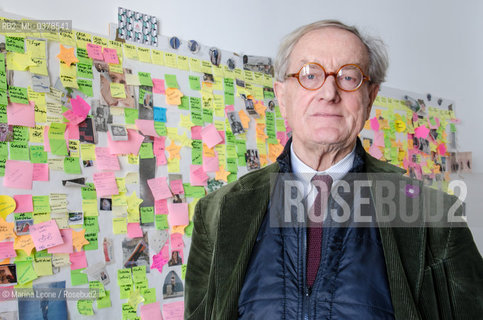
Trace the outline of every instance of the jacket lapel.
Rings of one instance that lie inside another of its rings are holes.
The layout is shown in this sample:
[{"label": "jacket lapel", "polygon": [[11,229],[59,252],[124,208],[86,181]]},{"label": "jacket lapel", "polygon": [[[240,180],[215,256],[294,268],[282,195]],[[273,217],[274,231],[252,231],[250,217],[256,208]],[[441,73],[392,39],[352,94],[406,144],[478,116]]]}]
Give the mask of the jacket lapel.
[{"label": "jacket lapel", "polygon": [[263,170],[255,179],[240,180],[242,186],[240,190],[229,193],[222,199],[220,221],[219,221],[217,241],[215,249],[215,287],[217,291],[215,303],[215,314],[222,315],[221,318],[231,319],[236,318],[239,293],[243,284],[246,271],[259,228],[267,211],[270,192],[270,173],[279,168],[275,165],[267,170]]}]

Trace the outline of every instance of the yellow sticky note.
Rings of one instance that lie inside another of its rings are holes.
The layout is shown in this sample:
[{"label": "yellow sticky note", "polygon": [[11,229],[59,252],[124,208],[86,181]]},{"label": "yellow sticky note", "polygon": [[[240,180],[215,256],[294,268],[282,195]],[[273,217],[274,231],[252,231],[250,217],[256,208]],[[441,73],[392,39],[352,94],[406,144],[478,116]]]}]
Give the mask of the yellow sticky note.
[{"label": "yellow sticky note", "polygon": [[113,218],[112,222],[113,228],[113,233],[116,234],[126,234],[127,232],[127,219],[125,218]]},{"label": "yellow sticky note", "polygon": [[138,60],[138,52],[136,46],[129,44],[124,44],[124,52],[126,57],[133,60]]},{"label": "yellow sticky note", "polygon": [[139,163],[139,157],[138,155],[130,154],[128,156],[128,162],[129,164],[133,164],[138,165]]},{"label": "yellow sticky note", "polygon": [[33,263],[34,269],[38,276],[44,276],[51,275],[53,274],[52,269],[52,260],[50,256],[48,257],[38,257],[34,259]]},{"label": "yellow sticky note", "polygon": [[81,144],[80,146],[81,158],[86,161],[89,160],[94,160],[96,159],[95,154],[95,149],[96,145],[92,144]]},{"label": "yellow sticky note", "polygon": [[32,250],[35,246],[35,245],[29,233],[28,235],[24,235],[18,236],[15,240],[14,245],[14,249],[17,250],[22,250],[28,255],[30,255]]},{"label": "yellow sticky note", "polygon": [[43,75],[47,76],[48,74],[47,65],[47,61],[44,59],[35,58],[31,58],[32,62],[36,64],[35,65],[29,67],[29,71],[35,74]]},{"label": "yellow sticky note", "polygon": [[70,46],[75,46],[76,44],[75,35],[73,31],[71,30],[69,31],[63,31],[59,32],[59,39],[61,43]]},{"label": "yellow sticky note", "polygon": [[125,193],[126,191],[127,193],[126,182],[125,178],[116,178],[116,182],[119,192]]},{"label": "yellow sticky note", "polygon": [[139,61],[151,64],[152,62],[151,60],[150,49],[148,48],[137,47],[137,52]]},{"label": "yellow sticky note", "polygon": [[189,62],[188,57],[184,56],[178,55],[177,64],[178,68],[181,70],[189,71]]},{"label": "yellow sticky note", "polygon": [[45,59],[46,59],[46,41],[43,40],[25,39],[26,45],[26,50],[32,58]]},{"label": "yellow sticky note", "polygon": [[76,66],[68,65],[64,63],[60,63],[60,78],[64,87],[77,88],[78,88],[77,79],[77,70]]},{"label": "yellow sticky note", "polygon": [[125,181],[126,184],[138,184],[139,182],[139,174],[136,172],[130,172],[126,174]]},{"label": "yellow sticky note", "polygon": [[102,45],[100,46],[107,47],[108,45],[108,39],[102,37],[96,36],[94,35],[92,38],[92,43],[98,45]]},{"label": "yellow sticky note", "polygon": [[165,52],[165,56],[164,59],[166,67],[177,68],[177,55],[173,53],[169,52]]},{"label": "yellow sticky note", "polygon": [[113,73],[123,74],[123,68],[121,64],[109,64],[109,71]]},{"label": "yellow sticky note", "polygon": [[76,31],[76,39],[77,47],[86,48],[86,44],[92,42],[92,35],[88,33]]},{"label": "yellow sticky note", "polygon": [[129,85],[134,85],[138,86],[141,85],[139,78],[140,77],[136,74],[126,74],[125,76],[126,80],[126,84]]},{"label": "yellow sticky note", "polygon": [[7,56],[6,60],[7,64],[7,69],[12,70],[24,71],[31,66],[34,66],[35,64],[31,59],[29,55],[27,54],[18,53],[14,52],[7,52]]},{"label": "yellow sticky note", "polygon": [[199,59],[191,58],[189,59],[190,69],[193,72],[197,72],[201,73],[201,61]]},{"label": "yellow sticky note", "polygon": [[151,52],[151,58],[153,63],[159,65],[164,65],[164,52],[158,50],[152,49]]},{"label": "yellow sticky note", "polygon": [[113,207],[128,206],[126,194],[122,192],[121,191],[119,195],[113,195],[112,198],[112,203]]},{"label": "yellow sticky note", "polygon": [[82,209],[84,213],[85,216],[98,216],[97,201],[97,199],[83,199],[82,202]]},{"label": "yellow sticky note", "polygon": [[168,163],[167,165],[168,169],[168,173],[176,173],[180,172],[180,159],[176,158],[172,159],[168,159]]},{"label": "yellow sticky note", "polygon": [[5,195],[0,195],[0,215],[4,220],[11,213],[15,210],[16,206],[16,202],[15,201],[12,197]]},{"label": "yellow sticky note", "polygon": [[120,83],[111,82],[110,85],[111,94],[113,98],[118,98],[125,99],[126,97],[125,89],[124,84]]},{"label": "yellow sticky note", "polygon": [[179,89],[175,88],[167,88],[166,91],[166,103],[170,105],[180,105],[181,103],[181,97],[183,97],[183,95],[181,91]]}]

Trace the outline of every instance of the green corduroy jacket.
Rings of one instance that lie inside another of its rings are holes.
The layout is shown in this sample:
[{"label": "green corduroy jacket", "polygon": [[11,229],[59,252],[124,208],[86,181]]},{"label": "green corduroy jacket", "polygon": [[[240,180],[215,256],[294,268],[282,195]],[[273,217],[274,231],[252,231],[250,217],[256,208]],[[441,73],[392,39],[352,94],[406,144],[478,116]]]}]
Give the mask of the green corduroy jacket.
[{"label": "green corduroy jacket", "polygon": [[[199,201],[195,210],[192,240],[188,261],[185,282],[185,319],[237,319],[238,300],[247,267],[260,225],[267,211],[270,193],[270,175],[279,172],[278,162],[246,175],[219,190],[208,195]],[[483,261],[473,240],[471,233],[467,227],[456,227],[434,228],[430,227],[394,228],[379,224],[395,318],[399,320],[418,319],[483,319]],[[366,173],[402,173],[401,169],[378,160],[365,154],[365,169]],[[445,209],[454,202],[454,197],[445,196]],[[377,215],[385,214],[386,206],[381,210],[376,210]]]}]

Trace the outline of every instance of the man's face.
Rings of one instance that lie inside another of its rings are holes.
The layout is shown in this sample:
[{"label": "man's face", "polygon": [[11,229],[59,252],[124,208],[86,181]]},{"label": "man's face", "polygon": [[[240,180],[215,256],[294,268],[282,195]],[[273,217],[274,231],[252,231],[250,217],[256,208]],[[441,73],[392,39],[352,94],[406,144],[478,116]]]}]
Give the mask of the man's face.
[{"label": "man's face", "polygon": [[[378,86],[366,82],[355,92],[344,92],[337,87],[333,76],[329,76],[321,88],[313,91],[302,88],[296,78],[289,78],[282,82],[276,82],[274,87],[282,115],[288,122],[293,131],[293,141],[295,146],[301,144],[310,149],[322,146],[330,146],[340,148],[352,146],[358,134],[362,129],[370,113],[371,106],[377,94]],[[295,45],[289,59],[288,74],[297,72],[305,63],[316,62],[323,66],[327,73],[336,72],[344,64],[357,64],[367,76],[369,60],[366,48],[360,40],[353,34],[347,31],[335,28],[326,27],[321,29],[312,31],[304,35]]]}]

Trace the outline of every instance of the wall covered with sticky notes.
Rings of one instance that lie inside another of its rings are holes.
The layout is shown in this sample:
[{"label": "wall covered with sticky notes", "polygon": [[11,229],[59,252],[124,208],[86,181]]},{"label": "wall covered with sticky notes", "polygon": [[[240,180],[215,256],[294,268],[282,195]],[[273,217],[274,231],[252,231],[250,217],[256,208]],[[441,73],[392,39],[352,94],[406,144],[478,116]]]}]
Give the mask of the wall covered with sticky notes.
[{"label": "wall covered with sticky notes", "polygon": [[[170,49],[167,37],[160,37],[158,48],[116,41],[111,37],[74,30],[74,31],[0,34],[0,181],[0,290],[7,293],[1,299],[2,310],[15,310],[20,319],[28,319],[39,310],[56,319],[85,317],[103,319],[114,316],[125,319],[147,318],[182,319],[184,278],[189,250],[194,208],[199,199],[248,172],[274,162],[290,137],[290,130],[281,115],[274,96],[271,62],[269,58],[244,60],[242,55],[218,49],[222,63],[210,59],[210,48],[202,45],[198,53],[191,53],[183,40],[178,50]],[[410,174],[444,190],[447,179],[447,157],[454,144],[457,121],[451,101],[428,97],[383,87],[361,136],[364,148],[375,157],[407,169]],[[47,289],[65,288],[80,293],[95,293],[94,297],[89,296],[45,303],[16,298],[7,292],[40,292]]]}]

